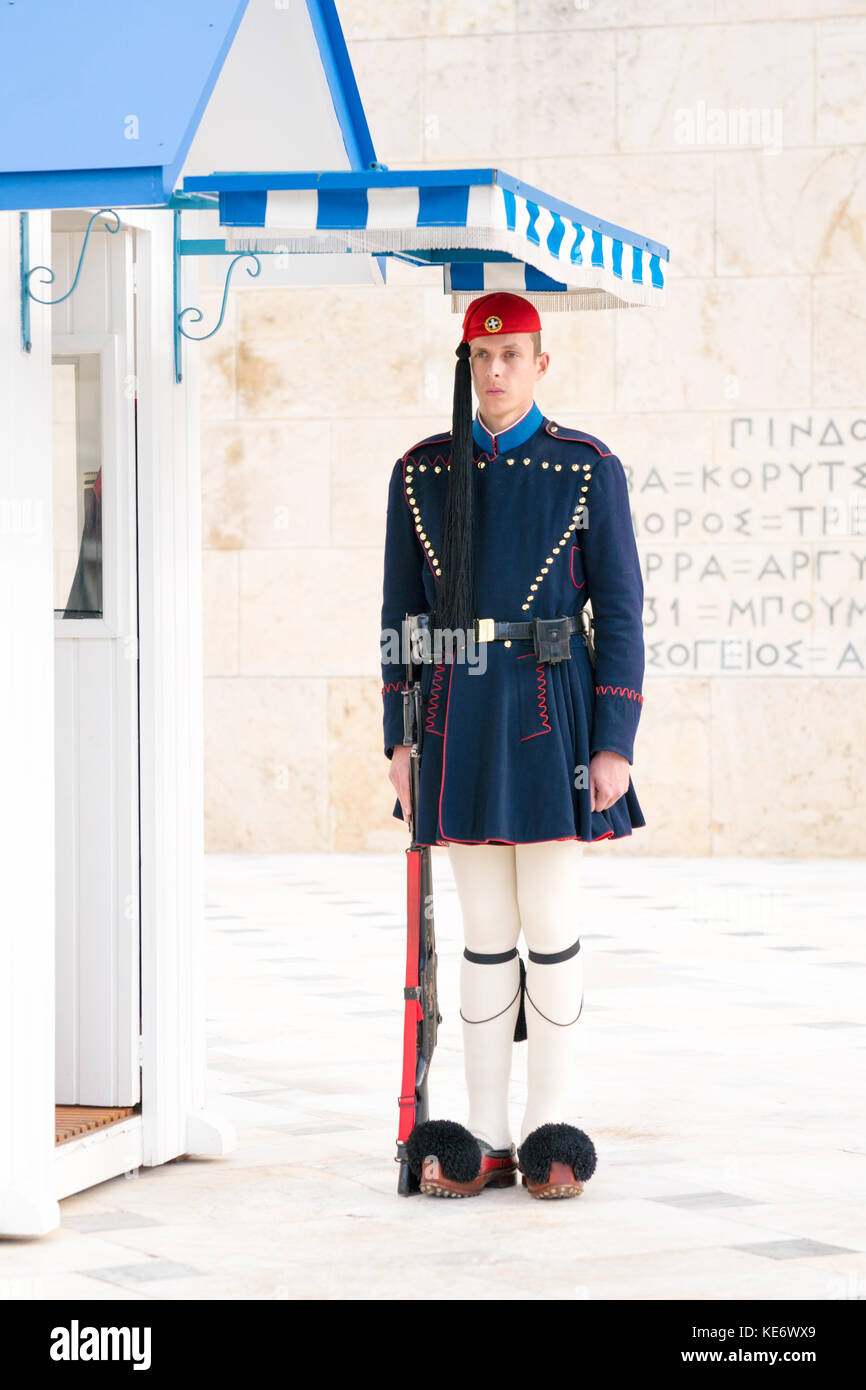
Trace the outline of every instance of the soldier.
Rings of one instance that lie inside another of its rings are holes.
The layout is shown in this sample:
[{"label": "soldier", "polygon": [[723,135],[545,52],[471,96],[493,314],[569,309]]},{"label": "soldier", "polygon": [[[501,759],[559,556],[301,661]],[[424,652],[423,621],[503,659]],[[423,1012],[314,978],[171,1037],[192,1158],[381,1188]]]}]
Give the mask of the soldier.
[{"label": "soldier", "polygon": [[[643,585],[622,461],[599,438],[548,419],[535,402],[535,387],[549,369],[537,309],[522,296],[498,291],[475,299],[466,310],[456,372],[452,429],[416,443],[394,466],[389,486],[382,609],[384,746],[398,798],[392,815],[409,819],[408,748],[401,743],[405,652],[394,648],[405,614],[428,614],[434,641],[420,674],[425,719],[415,842],[447,847],[461,906],[465,944],[459,979],[469,1124],[433,1119],[416,1125],[406,1146],[411,1168],[431,1195],[469,1196],[487,1185],[514,1185],[518,1168],[532,1196],[575,1196],[596,1168],[596,1152],[589,1136],[565,1119],[584,992],[578,932],[583,845],[628,834],[646,824],[629,773],[643,697]],[[512,1140],[507,1105],[513,1040],[527,1038],[528,1090],[518,1149]],[[594,622],[594,667],[578,615],[589,598]],[[526,967],[516,947],[522,929],[528,951]],[[480,403],[472,418],[472,385]]]}]

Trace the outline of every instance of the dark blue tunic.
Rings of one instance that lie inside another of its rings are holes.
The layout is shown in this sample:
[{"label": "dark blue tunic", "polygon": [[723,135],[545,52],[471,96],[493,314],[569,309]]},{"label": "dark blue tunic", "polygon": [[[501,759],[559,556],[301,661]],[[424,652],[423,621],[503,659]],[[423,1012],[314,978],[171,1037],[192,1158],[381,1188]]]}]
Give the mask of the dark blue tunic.
[{"label": "dark blue tunic", "polygon": [[[484,643],[455,661],[443,650],[438,662],[421,665],[424,727],[416,837],[417,843],[520,843],[575,838],[584,841],[623,837],[646,823],[632,784],[608,810],[591,812],[588,764],[595,751],[614,750],[633,762],[634,741],[641,710],[644,667],[643,584],[631,516],[626,476],[620,460],[598,438],[550,421],[535,403],[520,422],[492,436],[475,416],[473,430],[476,527],[474,557],[478,617],[515,621],[577,613],[590,598],[597,651],[594,671],[580,632],[571,636],[571,660],[537,663],[531,638]],[[389,488],[381,623],[385,755],[403,740],[402,695],[407,671],[397,644],[404,614],[431,611],[439,582],[443,509],[450,457],[450,431],[421,441],[394,465]],[[392,815],[403,819],[398,798]]]}]

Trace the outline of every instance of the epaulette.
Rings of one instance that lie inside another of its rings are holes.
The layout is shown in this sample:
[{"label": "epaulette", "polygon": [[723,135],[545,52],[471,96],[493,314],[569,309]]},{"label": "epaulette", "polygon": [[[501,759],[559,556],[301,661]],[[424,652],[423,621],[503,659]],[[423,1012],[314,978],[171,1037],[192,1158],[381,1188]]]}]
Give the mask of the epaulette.
[{"label": "epaulette", "polygon": [[[447,431],[425,438],[409,448],[403,456],[403,463],[410,459],[416,462],[434,465],[446,463],[450,457],[451,432]],[[442,452],[443,446],[447,457],[443,457]]]},{"label": "epaulette", "polygon": [[545,432],[555,438],[584,443],[591,445],[602,456],[612,456],[612,453],[604,442],[589,433],[565,426],[553,421],[548,420],[545,424]]}]

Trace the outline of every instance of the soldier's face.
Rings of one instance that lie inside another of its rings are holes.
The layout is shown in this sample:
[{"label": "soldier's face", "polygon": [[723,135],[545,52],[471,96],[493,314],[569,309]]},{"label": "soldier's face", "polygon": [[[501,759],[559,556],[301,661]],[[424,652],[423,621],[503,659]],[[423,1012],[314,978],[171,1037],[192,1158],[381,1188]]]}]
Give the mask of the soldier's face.
[{"label": "soldier's face", "polygon": [[517,413],[516,418],[528,409],[534,397],[536,383],[546,372],[550,355],[543,351],[536,359],[533,355],[533,339],[530,333],[512,333],[505,335],[484,335],[470,340],[470,361],[475,391],[482,416],[492,422]]}]

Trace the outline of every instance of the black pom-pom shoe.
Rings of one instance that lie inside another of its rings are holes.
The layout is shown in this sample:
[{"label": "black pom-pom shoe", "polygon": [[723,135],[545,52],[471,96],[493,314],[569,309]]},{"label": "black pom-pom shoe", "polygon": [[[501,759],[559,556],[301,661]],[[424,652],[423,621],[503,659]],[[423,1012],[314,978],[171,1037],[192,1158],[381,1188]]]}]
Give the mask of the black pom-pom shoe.
[{"label": "black pom-pom shoe", "polygon": [[446,1120],[428,1120],[415,1125],[406,1142],[406,1153],[410,1169],[419,1182],[420,1192],[443,1197],[462,1197],[474,1195],[487,1186],[505,1187],[516,1185],[517,1167],[515,1145],[505,1149],[494,1149],[459,1123]]},{"label": "black pom-pom shoe", "polygon": [[563,1123],[549,1123],[539,1127],[529,1134],[517,1151],[517,1155],[523,1184],[534,1198],[559,1198],[579,1195],[583,1190],[584,1183],[593,1175],[597,1162],[597,1154],[592,1141],[586,1133],[577,1127]]}]

